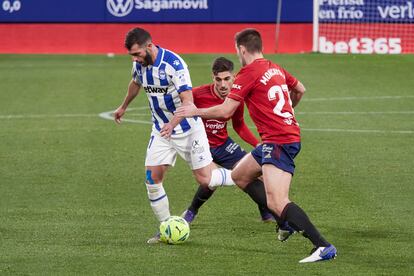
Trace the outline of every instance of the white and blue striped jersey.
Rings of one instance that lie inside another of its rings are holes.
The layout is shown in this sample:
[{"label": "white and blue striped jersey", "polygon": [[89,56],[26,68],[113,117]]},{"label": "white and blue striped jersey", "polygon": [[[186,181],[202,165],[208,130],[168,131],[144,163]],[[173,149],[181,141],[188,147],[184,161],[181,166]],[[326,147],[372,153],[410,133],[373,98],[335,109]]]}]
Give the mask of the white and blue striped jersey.
[{"label": "white and blue striped jersey", "polygon": [[[143,66],[137,62],[133,62],[132,75],[133,80],[142,86],[146,93],[149,101],[149,105],[152,115],[153,129],[160,131],[164,124],[169,122],[172,118],[175,111],[182,104],[178,93],[193,89],[187,65],[181,57],[170,51],[157,46],[159,51],[153,65]],[[196,118],[184,118],[174,129],[172,134],[181,134],[186,132],[201,124],[201,120]]]}]

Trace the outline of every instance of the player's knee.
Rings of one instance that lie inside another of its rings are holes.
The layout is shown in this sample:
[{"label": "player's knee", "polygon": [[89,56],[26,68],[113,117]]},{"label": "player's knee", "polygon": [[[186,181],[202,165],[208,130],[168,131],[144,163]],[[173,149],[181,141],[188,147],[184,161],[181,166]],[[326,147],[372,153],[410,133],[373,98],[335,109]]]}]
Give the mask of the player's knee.
[{"label": "player's knee", "polygon": [[146,183],[148,184],[152,184],[161,183],[163,179],[162,178],[162,177],[156,174],[152,171],[150,170],[146,170]]},{"label": "player's knee", "polygon": [[267,207],[271,210],[275,212],[276,214],[280,216],[282,213],[285,207],[289,202],[290,201],[286,198],[287,199],[282,198],[267,196]]},{"label": "player's knee", "polygon": [[248,184],[252,181],[250,181],[244,177],[243,176],[243,175],[237,172],[233,171],[232,170],[231,177],[236,184],[238,186],[242,188],[243,190]]},{"label": "player's knee", "polygon": [[196,180],[200,186],[201,185],[203,187],[208,187],[208,186],[210,182],[210,178],[212,177],[205,175],[196,175]]}]

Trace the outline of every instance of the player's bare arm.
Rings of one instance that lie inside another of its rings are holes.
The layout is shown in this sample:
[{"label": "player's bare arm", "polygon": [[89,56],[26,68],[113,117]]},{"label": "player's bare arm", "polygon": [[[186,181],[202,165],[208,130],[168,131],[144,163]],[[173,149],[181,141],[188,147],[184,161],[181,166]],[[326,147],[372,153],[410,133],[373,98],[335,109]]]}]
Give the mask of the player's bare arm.
[{"label": "player's bare arm", "polygon": [[290,92],[290,96],[292,103],[292,107],[295,107],[299,102],[304,94],[306,90],[303,84],[302,84],[299,80],[297,84]]},{"label": "player's bare arm", "polygon": [[[184,117],[183,116],[179,116],[175,113],[170,122],[165,124],[162,128],[160,132],[161,136],[165,138],[169,138],[171,135],[174,128],[181,122]],[[182,104],[182,106],[189,105],[193,104],[193,100],[192,91],[190,90],[186,90],[188,91],[181,92],[179,96],[181,100]]]},{"label": "player's bare arm", "polygon": [[128,86],[127,94],[124,99],[123,103],[118,107],[114,113],[114,119],[117,124],[121,123],[121,119],[123,115],[124,115],[127,108],[130,103],[138,94],[141,87],[141,85],[132,80],[132,78]]},{"label": "player's bare arm", "polygon": [[186,105],[184,105],[178,108],[175,114],[184,117],[188,117],[199,116],[206,119],[223,119],[227,120],[230,119],[236,110],[240,103],[241,102],[228,98],[227,97],[222,104],[218,105],[208,108],[202,108],[198,109],[193,103]]}]

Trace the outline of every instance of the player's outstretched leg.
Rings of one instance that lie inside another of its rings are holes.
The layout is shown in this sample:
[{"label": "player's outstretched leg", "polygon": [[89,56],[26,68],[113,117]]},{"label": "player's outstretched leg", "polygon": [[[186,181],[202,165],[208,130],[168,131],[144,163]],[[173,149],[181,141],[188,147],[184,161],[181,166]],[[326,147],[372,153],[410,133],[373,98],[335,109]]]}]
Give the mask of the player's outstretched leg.
[{"label": "player's outstretched leg", "polygon": [[260,179],[256,179],[248,184],[243,191],[247,193],[251,198],[251,199],[257,203],[261,214],[262,220],[265,221],[265,217],[271,216],[271,220],[276,222],[276,231],[278,234],[278,240],[283,242],[287,241],[290,236],[295,233],[295,230],[289,226],[288,222],[281,219],[278,215],[267,208],[266,191],[265,193],[264,183]]},{"label": "player's outstretched leg", "polygon": [[216,168],[211,171],[211,177],[208,186],[211,190],[215,190],[217,187],[230,186],[234,186],[235,184],[232,178],[231,177],[231,170],[230,170],[223,168]]},{"label": "player's outstretched leg", "polygon": [[209,165],[193,170],[193,173],[197,181],[201,187],[197,192],[194,198],[192,205],[194,204],[194,211],[190,208],[183,213],[182,216],[184,218],[189,222],[193,221],[198,211],[198,208],[211,196],[213,192],[217,187],[226,186],[234,186],[235,184],[231,176],[231,171],[227,169],[223,168],[216,168],[215,164],[211,162]]},{"label": "player's outstretched leg", "polygon": [[213,195],[214,191],[215,190],[212,190],[207,187],[199,186],[194,196],[191,205],[187,208],[189,209],[185,210],[181,216],[189,223],[192,223],[196,216],[200,207]]},{"label": "player's outstretched leg", "polygon": [[297,205],[289,200],[289,192],[292,174],[281,169],[280,169],[272,164],[264,164],[262,167],[264,182],[265,180],[266,195],[268,202],[268,208],[280,215],[281,219],[288,222],[290,226],[298,232],[300,232],[311,241],[316,249],[308,258],[301,260],[301,262],[312,262],[333,259],[336,255],[336,249],[323,237],[312,223],[304,211]]},{"label": "player's outstretched leg", "polygon": [[314,247],[311,252],[310,256],[307,257],[301,260],[300,263],[304,263],[321,261],[334,259],[337,254],[337,250],[333,245],[326,241],[324,237],[323,237],[312,223],[309,218],[306,214],[299,206],[292,202],[291,202],[286,205],[283,211],[281,217],[288,221],[291,226],[297,231],[302,233],[306,237],[313,243]]}]

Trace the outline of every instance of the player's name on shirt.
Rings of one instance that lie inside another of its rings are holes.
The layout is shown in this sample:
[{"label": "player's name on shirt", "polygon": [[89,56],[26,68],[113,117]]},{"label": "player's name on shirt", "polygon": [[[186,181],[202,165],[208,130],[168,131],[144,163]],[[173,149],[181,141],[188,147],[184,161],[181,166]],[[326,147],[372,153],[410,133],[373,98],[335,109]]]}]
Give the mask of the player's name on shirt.
[{"label": "player's name on shirt", "polygon": [[265,72],[262,76],[260,80],[261,83],[265,85],[266,85],[269,80],[274,76],[278,75],[284,78],[285,80],[285,76],[280,69],[275,68],[271,68]]}]

